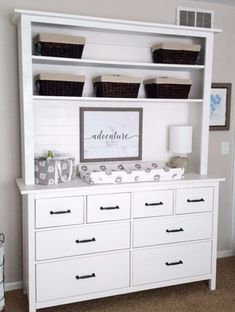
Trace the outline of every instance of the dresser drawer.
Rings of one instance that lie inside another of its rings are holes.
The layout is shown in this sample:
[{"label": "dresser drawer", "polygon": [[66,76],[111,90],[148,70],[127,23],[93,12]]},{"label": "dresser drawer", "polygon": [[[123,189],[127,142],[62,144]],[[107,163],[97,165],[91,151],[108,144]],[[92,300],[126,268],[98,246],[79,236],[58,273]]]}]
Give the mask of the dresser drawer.
[{"label": "dresser drawer", "polygon": [[150,249],[134,251],[133,262],[133,284],[138,285],[162,281],[172,280],[182,278],[191,277],[199,275],[211,274],[211,242],[202,242],[200,243],[194,243],[185,245],[157,247]]},{"label": "dresser drawer", "polygon": [[173,212],[173,190],[164,190],[162,191],[149,191],[134,193],[134,218],[153,216],[158,216],[171,215]]},{"label": "dresser drawer", "polygon": [[36,228],[52,227],[57,226],[70,225],[75,224],[79,224],[83,223],[84,197],[63,197],[59,198],[36,199]]},{"label": "dresser drawer", "polygon": [[179,242],[201,239],[208,239],[212,237],[212,214],[197,214],[195,215],[189,215],[177,216],[162,218],[154,218],[134,221],[134,247],[150,246],[151,245]]},{"label": "dresser drawer", "polygon": [[50,259],[62,257],[86,254],[90,253],[114,250],[122,249],[126,249],[130,247],[130,222],[125,223],[96,225],[79,227],[80,228],[62,229],[57,229],[55,230],[36,232],[36,259],[39,260]]},{"label": "dresser drawer", "polygon": [[39,264],[36,267],[36,282],[37,280],[36,291],[37,301],[46,301],[69,297],[107,290],[128,287],[129,285],[129,252],[123,252],[113,255],[102,255],[70,260]]},{"label": "dresser drawer", "polygon": [[97,222],[115,220],[130,219],[130,193],[119,193],[117,194],[112,194],[92,195],[87,197],[87,222]]},{"label": "dresser drawer", "polygon": [[176,190],[176,213],[178,214],[189,213],[201,212],[212,211],[213,209],[213,188],[211,187],[207,187],[203,188],[194,188],[180,189]]}]

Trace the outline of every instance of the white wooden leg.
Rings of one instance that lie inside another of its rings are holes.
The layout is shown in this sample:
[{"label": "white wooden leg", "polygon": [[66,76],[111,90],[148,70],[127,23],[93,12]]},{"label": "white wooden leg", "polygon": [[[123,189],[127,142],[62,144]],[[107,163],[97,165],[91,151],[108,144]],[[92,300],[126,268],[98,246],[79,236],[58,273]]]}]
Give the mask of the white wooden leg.
[{"label": "white wooden leg", "polygon": [[28,312],[36,312],[37,308],[36,310],[36,305],[34,301],[32,299],[28,298],[28,306],[29,304]]},{"label": "white wooden leg", "polygon": [[209,290],[213,291],[216,290],[216,278],[211,278],[213,279],[209,280]]},{"label": "white wooden leg", "polygon": [[28,312],[36,312],[36,308],[35,305],[31,304],[30,306],[29,304],[29,308]]},{"label": "white wooden leg", "polygon": [[36,312],[37,308],[36,310],[36,304],[33,298],[30,298],[29,294],[27,294],[27,290],[26,292],[23,292],[27,295],[28,305],[28,312]]},{"label": "white wooden leg", "polygon": [[23,261],[24,267],[24,285],[28,287],[26,287],[28,295],[29,308],[28,311],[31,312],[36,312],[36,305],[35,274],[36,276],[35,269],[35,254],[34,219],[34,213],[33,215],[34,207],[34,197],[31,195],[23,195],[23,229],[27,229],[27,232],[25,232],[24,245],[24,263]]}]

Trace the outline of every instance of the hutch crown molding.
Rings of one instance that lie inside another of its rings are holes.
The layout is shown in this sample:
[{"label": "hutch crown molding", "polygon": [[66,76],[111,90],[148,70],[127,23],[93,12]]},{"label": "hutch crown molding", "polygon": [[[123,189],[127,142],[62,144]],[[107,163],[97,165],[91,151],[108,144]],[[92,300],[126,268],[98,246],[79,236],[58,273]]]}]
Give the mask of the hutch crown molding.
[{"label": "hutch crown molding", "polygon": [[[24,289],[29,299],[29,311],[34,312],[39,308],[189,282],[204,280],[209,280],[211,291],[216,288],[216,271],[218,188],[220,179],[207,176],[209,108],[214,34],[220,30],[178,26],[61,14],[20,10],[15,10],[13,21],[18,24],[20,99],[21,113],[22,167],[23,178],[17,181],[23,200],[23,221]],[[183,180],[162,182],[135,183],[112,185],[89,185],[79,179],[66,184],[47,186],[34,185],[34,155],[48,149],[56,148],[66,152],[73,152],[79,163],[79,106],[95,106],[114,107],[118,105],[122,107],[144,107],[143,160],[154,159],[167,160],[171,154],[166,150],[167,132],[169,125],[187,123],[192,125],[194,130],[193,145],[193,152],[190,160],[195,174],[187,174]],[[157,75],[192,79],[193,84],[189,99],[146,99],[141,86],[138,99],[120,99],[94,98],[92,89],[92,77],[101,74],[131,74],[148,79]],[[73,59],[49,57],[34,55],[31,39],[39,32],[56,33],[85,36],[87,40],[82,59]],[[37,74],[46,71],[52,73],[82,74],[86,76],[84,96],[77,98],[37,96],[33,84],[33,77]],[[150,46],[163,41],[201,43],[202,49],[199,65],[156,64],[151,62]],[[153,134],[158,134],[157,139],[152,143]]]}]

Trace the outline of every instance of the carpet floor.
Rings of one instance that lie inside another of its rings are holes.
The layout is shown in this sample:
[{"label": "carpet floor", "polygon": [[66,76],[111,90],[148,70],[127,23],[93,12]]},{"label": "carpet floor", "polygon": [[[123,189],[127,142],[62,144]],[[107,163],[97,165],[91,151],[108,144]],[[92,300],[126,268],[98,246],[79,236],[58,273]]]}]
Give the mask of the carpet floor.
[{"label": "carpet floor", "polygon": [[[216,291],[208,291],[208,282],[204,281],[168,287],[129,294],[94,300],[72,304],[37,310],[40,312],[235,312],[235,257],[229,257],[218,260],[217,281],[217,287]],[[22,294],[22,290],[17,290],[6,293],[6,312],[28,312],[28,306],[26,296]]]}]

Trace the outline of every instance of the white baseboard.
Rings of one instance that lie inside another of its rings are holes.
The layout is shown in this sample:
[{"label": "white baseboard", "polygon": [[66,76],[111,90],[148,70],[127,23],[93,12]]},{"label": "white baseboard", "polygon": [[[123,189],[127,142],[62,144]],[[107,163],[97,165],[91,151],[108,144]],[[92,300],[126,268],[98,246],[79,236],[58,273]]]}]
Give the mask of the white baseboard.
[{"label": "white baseboard", "polygon": [[18,282],[5,283],[5,291],[10,291],[18,289],[21,289],[23,286],[23,282],[21,281],[16,281]]},{"label": "white baseboard", "polygon": [[[5,283],[5,291],[10,291],[18,289],[21,289],[23,286],[23,282],[21,281],[16,281],[18,282]],[[231,250],[224,250],[222,251],[218,251],[217,254],[217,258],[221,258],[233,256],[235,255],[235,252]]]},{"label": "white baseboard", "polygon": [[221,258],[233,256],[235,255],[235,252],[231,250],[221,250],[223,251],[218,251],[217,254],[217,258]]}]

